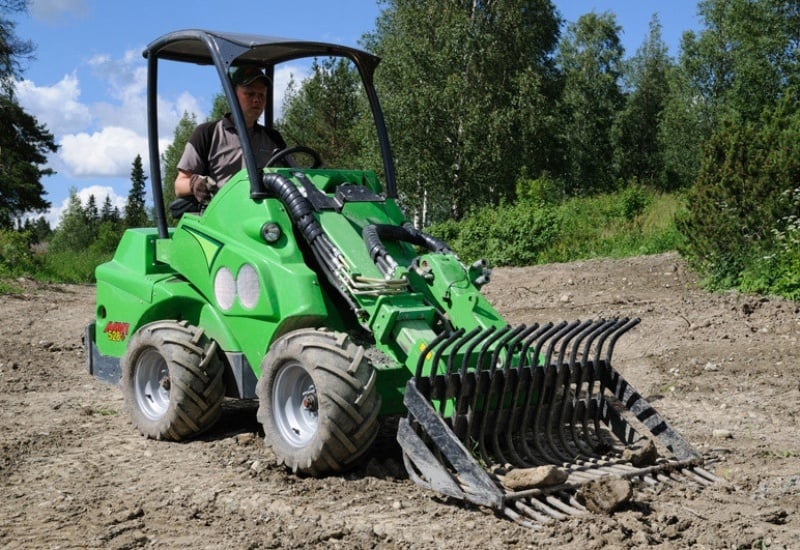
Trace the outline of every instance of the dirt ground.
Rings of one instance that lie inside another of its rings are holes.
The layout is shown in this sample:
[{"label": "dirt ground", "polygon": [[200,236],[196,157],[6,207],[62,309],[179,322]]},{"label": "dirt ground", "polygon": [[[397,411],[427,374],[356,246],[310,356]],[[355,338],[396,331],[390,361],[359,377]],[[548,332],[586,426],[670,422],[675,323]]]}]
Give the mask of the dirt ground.
[{"label": "dirt ground", "polygon": [[800,543],[800,308],[793,302],[727,293],[713,295],[698,288],[696,277],[675,254],[496,270],[484,293],[513,324],[619,316],[640,316],[643,322],[617,342],[614,365],[699,451],[718,459],[707,468],[729,482],[703,489],[687,484],[663,484],[651,489],[636,486],[632,501],[614,514],[562,521],[533,531],[479,508],[462,505],[417,487],[405,477],[400,456],[392,451],[377,453],[355,472],[321,479],[298,478],[275,466],[261,440],[253,406],[227,406],[222,421],[203,438],[182,444],[145,440],[130,426],[119,389],[91,378],[85,370],[81,334],[94,312],[93,286],[52,286],[19,280],[23,293],[0,296],[0,546],[7,548],[406,548],[797,548]]}]

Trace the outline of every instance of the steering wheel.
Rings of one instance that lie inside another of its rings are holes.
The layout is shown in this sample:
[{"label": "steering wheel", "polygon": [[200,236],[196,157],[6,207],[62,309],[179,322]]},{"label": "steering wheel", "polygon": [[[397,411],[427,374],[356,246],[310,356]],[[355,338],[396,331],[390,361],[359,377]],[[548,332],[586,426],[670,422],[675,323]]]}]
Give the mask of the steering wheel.
[{"label": "steering wheel", "polygon": [[273,166],[278,162],[285,159],[289,155],[296,153],[302,153],[311,156],[314,161],[310,168],[314,169],[322,166],[322,159],[318,152],[309,147],[303,146],[296,146],[292,147],[289,147],[282,149],[277,152],[267,161],[266,166],[268,167]]}]

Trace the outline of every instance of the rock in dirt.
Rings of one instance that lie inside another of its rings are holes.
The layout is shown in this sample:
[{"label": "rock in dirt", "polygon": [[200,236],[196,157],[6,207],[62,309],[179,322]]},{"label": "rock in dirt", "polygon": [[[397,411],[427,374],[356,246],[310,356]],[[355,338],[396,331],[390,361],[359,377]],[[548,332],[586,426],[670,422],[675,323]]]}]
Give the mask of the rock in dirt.
[{"label": "rock in dirt", "polygon": [[533,468],[514,469],[508,472],[503,478],[503,482],[506,487],[512,490],[522,490],[541,487],[547,487],[564,483],[568,477],[568,473],[562,469],[552,465]]},{"label": "rock in dirt", "polygon": [[658,451],[653,441],[648,439],[645,443],[627,448],[623,452],[622,457],[636,467],[641,467],[653,465],[655,464],[658,458]]},{"label": "rock in dirt", "polygon": [[724,429],[713,429],[712,436],[716,439],[732,439],[733,437],[732,433],[728,430]]},{"label": "rock in dirt", "polygon": [[633,492],[631,482],[625,479],[614,477],[609,477],[594,481],[583,486],[577,491],[576,496],[577,500],[593,513],[604,513],[609,514],[613,512],[623,504],[630,500]]}]

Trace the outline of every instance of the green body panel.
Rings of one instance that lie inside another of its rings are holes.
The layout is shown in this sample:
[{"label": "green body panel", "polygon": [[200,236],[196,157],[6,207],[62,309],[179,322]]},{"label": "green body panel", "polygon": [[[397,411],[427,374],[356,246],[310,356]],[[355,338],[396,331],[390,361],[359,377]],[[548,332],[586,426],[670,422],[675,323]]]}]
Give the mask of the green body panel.
[{"label": "green body panel", "polygon": [[[97,267],[98,295],[96,339],[101,354],[121,358],[128,338],[142,325],[160,319],[182,319],[202,328],[225,352],[243,353],[257,377],[261,375],[261,363],[271,343],[282,334],[301,327],[325,327],[341,331],[357,330],[356,322],[373,333],[376,348],[385,354],[385,361],[375,361],[384,415],[403,412],[403,390],[421,358],[425,370],[427,345],[436,337],[436,325],[445,317],[454,328],[501,327],[505,322],[482,296],[473,281],[475,275],[452,254],[426,253],[421,256],[415,246],[405,242],[387,240],[382,244],[398,266],[388,278],[401,285],[390,292],[356,293],[351,296],[359,309],[358,316],[342,310],[342,300],[335,299],[330,282],[321,280],[307,246],[293,227],[288,211],[277,197],[252,199],[245,171],[239,172],[220,190],[202,214],[185,214],[166,239],[159,239],[154,229],[127,230],[112,261]],[[381,282],[388,280],[371,258],[361,232],[370,224],[400,226],[406,221],[395,201],[384,197],[374,173],[351,170],[297,169],[267,169],[287,178],[307,195],[314,194],[324,205],[315,209],[314,215],[335,248],[348,280]],[[275,243],[266,243],[261,230],[266,223],[278,224],[283,234]],[[339,192],[347,185],[351,194]]]},{"label": "green body panel", "polygon": [[[229,332],[236,335],[236,341],[229,344],[219,343],[225,351],[242,352],[259,377],[261,361],[271,342],[283,333],[302,327],[328,325],[328,308],[316,273],[309,268],[293,236],[291,221],[281,203],[273,198],[254,201],[249,198],[249,185],[242,172],[223,187],[202,215],[185,214],[172,236],[169,250],[163,258],[193,286],[209,305],[208,317],[212,310],[227,325]],[[257,277],[258,294],[253,303],[245,303],[237,296],[230,305],[224,303],[224,297],[215,293],[214,282],[226,274],[237,281],[244,265],[252,266]],[[283,234],[276,243],[266,243],[261,236],[261,227],[268,222],[279,224]]]},{"label": "green body panel", "polygon": [[[293,236],[291,222],[278,199],[251,200],[245,172],[240,172],[223,187],[202,215],[185,214],[168,239],[156,239],[155,230],[133,230],[126,232],[112,261],[97,268],[98,299],[114,322],[128,324],[130,334],[146,322],[160,318],[184,319],[203,328],[227,352],[242,352],[258,376],[262,359],[272,340],[284,332],[305,326],[326,326],[328,306],[321,292],[317,275],[308,268]],[[244,304],[237,296],[229,304],[221,302],[214,289],[214,281],[225,269],[234,281],[246,263],[254,268],[259,290],[253,303]],[[261,227],[268,222],[278,223],[284,234],[276,243],[266,244],[260,235]],[[121,356],[125,351],[124,341],[110,343],[99,337],[97,346],[104,355]],[[103,330],[102,322],[98,319],[97,335]]]},{"label": "green body panel", "polygon": [[119,357],[125,352],[127,340],[140,326],[148,321],[148,311],[152,310],[157,285],[174,277],[173,271],[166,265],[156,262],[155,255],[157,235],[155,229],[133,229],[125,232],[111,261],[101,265],[96,270],[97,288],[95,333],[98,349],[103,355]]}]

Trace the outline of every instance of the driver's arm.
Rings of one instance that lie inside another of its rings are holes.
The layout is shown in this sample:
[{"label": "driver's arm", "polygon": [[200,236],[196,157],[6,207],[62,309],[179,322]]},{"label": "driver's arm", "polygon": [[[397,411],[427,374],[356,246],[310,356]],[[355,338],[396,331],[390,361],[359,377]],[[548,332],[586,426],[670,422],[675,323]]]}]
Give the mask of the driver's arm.
[{"label": "driver's arm", "polygon": [[188,172],[182,170],[178,170],[178,175],[174,183],[175,195],[177,197],[192,196],[190,181],[192,174]]}]

